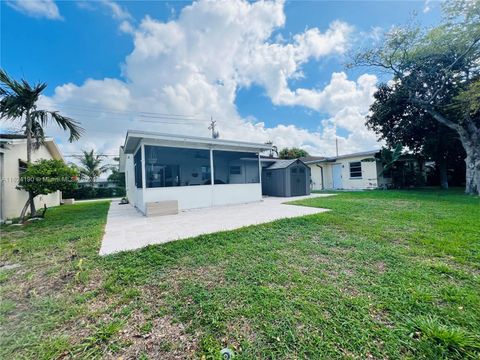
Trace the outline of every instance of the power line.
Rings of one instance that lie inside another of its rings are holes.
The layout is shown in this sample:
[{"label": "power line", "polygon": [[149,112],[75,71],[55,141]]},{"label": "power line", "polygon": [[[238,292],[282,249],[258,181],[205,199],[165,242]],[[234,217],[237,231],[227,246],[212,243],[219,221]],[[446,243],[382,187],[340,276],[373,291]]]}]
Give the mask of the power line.
[{"label": "power line", "polygon": [[[208,119],[186,119],[178,118],[163,116],[159,116],[135,115],[138,119],[134,119],[137,121],[161,123],[179,124],[200,123],[205,123]],[[131,120],[131,118],[125,117],[118,117],[123,114],[118,114],[114,113],[114,116],[108,115],[104,117],[97,113],[96,114],[82,113],[83,110],[77,110],[68,113],[71,116],[76,117],[80,116],[100,119],[107,120]],[[148,121],[142,118],[148,118]]]},{"label": "power line", "polygon": [[87,112],[99,112],[121,114],[130,114],[144,117],[163,118],[175,118],[179,120],[192,120],[209,121],[208,119],[200,118],[195,115],[177,114],[170,113],[152,112],[141,111],[127,110],[112,110],[96,106],[74,105],[58,104],[58,108],[59,107],[66,109],[74,109]]},{"label": "power line", "polygon": [[[132,121],[135,121],[146,122],[164,124],[169,124],[190,125],[194,125],[206,122],[208,120],[190,119],[185,119],[169,118],[165,117],[163,118],[156,118],[147,120],[145,119],[136,119]],[[85,117],[104,120],[131,121],[131,118],[127,118],[115,116],[111,116],[109,115],[104,117],[99,114],[95,115],[78,113],[76,112],[69,112],[69,115],[73,117]],[[144,117],[143,115],[138,117]]]}]

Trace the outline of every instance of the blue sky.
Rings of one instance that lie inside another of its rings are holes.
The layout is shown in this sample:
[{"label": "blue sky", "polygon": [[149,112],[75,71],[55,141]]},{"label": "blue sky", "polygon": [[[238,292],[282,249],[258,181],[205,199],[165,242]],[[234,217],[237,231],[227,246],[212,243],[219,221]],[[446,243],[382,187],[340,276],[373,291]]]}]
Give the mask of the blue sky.
[{"label": "blue sky", "polygon": [[[355,112],[365,115],[368,103],[357,105],[357,110],[330,104],[336,100],[322,100],[320,105],[310,105],[308,100],[283,96],[275,83],[278,72],[264,77],[261,71],[233,69],[219,69],[219,80],[209,82],[210,87],[220,83],[227,89],[219,90],[218,98],[193,100],[198,94],[189,94],[187,103],[177,104],[175,99],[166,101],[160,106],[148,105],[148,101],[156,102],[155,96],[149,96],[149,83],[138,75],[140,70],[152,69],[152,75],[160,64],[175,67],[176,63],[188,62],[197,77],[205,75],[207,84],[215,75],[204,60],[198,67],[194,60],[199,54],[189,54],[184,60],[182,51],[167,61],[155,52],[157,61],[142,53],[149,44],[150,31],[141,27],[151,19],[158,28],[168,22],[178,25],[182,34],[195,34],[196,30],[180,20],[183,10],[198,12],[199,16],[192,15],[199,29],[205,29],[205,42],[216,31],[215,22],[224,10],[214,9],[212,4],[192,7],[190,2],[126,1],[115,3],[111,1],[61,1],[42,0],[39,4],[46,7],[26,8],[15,2],[1,2],[1,66],[16,78],[23,77],[31,81],[43,81],[48,83],[46,103],[71,112],[75,106],[85,106],[86,79],[93,79],[99,81],[95,86],[99,97],[107,96],[105,79],[118,79],[117,90],[108,89],[108,96],[116,96],[118,88],[126,88],[128,100],[119,97],[118,102],[132,101],[129,110],[103,100],[88,99],[93,109],[105,110],[107,116],[137,111],[189,114],[192,110],[197,117],[216,116],[228,135],[235,134],[238,128],[245,138],[255,140],[273,138],[282,145],[307,146],[311,151],[328,153],[331,146],[323,121],[329,120],[335,128],[335,135],[343,138],[346,150],[372,146],[371,138],[367,141],[356,140],[349,136],[355,129],[339,118]],[[323,51],[320,56],[314,55],[316,46],[321,48],[325,39],[309,44],[311,54],[299,59],[295,57],[295,69],[286,78],[288,90],[305,89],[319,93],[331,83],[333,73],[343,72],[353,84],[364,74],[376,75],[377,82],[383,79],[369,69],[344,69],[349,53],[378,41],[378,35],[393,26],[407,23],[417,12],[417,21],[423,25],[431,25],[438,21],[440,14],[440,4],[436,2],[412,1],[291,1],[280,5],[277,14],[279,20],[274,24],[267,24],[270,20],[263,15],[252,17],[252,27],[268,26],[268,37],[259,31],[259,40],[252,45],[253,52],[259,44],[278,44],[285,47],[298,43],[295,37],[311,29],[318,29],[319,34],[327,33],[333,22],[340,22],[345,25],[342,31],[347,34],[342,48]],[[158,93],[158,102],[164,101],[160,93],[192,82],[183,70],[176,76],[162,75],[152,87],[152,94]],[[214,63],[226,45],[219,43],[218,48],[207,46],[204,53],[199,53],[202,58],[211,56]],[[88,124],[88,119],[80,119],[86,121],[88,133],[92,139],[100,136],[102,126]],[[115,134],[124,132],[127,126],[140,126],[129,117],[127,124],[120,123]],[[244,41],[250,35],[246,29],[244,34],[232,37],[233,41]],[[84,140],[77,147],[95,146],[97,142]],[[249,11],[255,11],[251,5],[238,2],[237,6]],[[233,74],[225,87],[221,78],[226,74]],[[84,117],[88,112],[85,107],[76,117]],[[289,67],[289,61],[282,56],[280,61],[285,61],[281,66]],[[233,85],[233,96],[229,89],[231,78],[235,78]],[[292,131],[292,141],[282,140],[289,137],[288,126]],[[233,15],[237,11],[230,2],[228,6]],[[180,43],[167,45],[181,47],[187,44]],[[260,133],[254,126],[263,123]],[[173,38],[178,31],[164,35]],[[109,147],[108,143],[102,142],[103,150]],[[64,84],[74,84],[73,91]],[[135,44],[139,33],[142,41]],[[60,144],[64,138],[58,134]],[[266,63],[270,55],[266,52]],[[212,38],[212,43],[220,40]]]}]

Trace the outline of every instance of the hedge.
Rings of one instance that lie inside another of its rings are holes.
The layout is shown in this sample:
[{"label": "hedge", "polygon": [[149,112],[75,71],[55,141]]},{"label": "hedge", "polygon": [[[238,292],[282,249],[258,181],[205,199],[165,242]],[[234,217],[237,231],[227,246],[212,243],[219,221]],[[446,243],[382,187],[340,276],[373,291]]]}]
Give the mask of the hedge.
[{"label": "hedge", "polygon": [[120,197],[124,197],[126,194],[125,188],[121,187],[105,188],[96,188],[84,187],[82,188],[78,188],[71,191],[67,191],[62,193],[62,198],[66,199],[69,198],[73,198],[77,200],[92,199],[103,198]]}]

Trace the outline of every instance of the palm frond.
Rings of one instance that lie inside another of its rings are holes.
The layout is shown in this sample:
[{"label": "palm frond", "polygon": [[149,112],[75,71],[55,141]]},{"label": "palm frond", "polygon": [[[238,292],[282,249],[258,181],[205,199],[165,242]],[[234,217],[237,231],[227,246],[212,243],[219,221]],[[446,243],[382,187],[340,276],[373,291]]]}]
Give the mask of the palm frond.
[{"label": "palm frond", "polygon": [[56,111],[36,110],[30,113],[32,118],[37,121],[43,126],[45,126],[48,124],[49,120],[53,120],[60,127],[64,130],[69,130],[69,141],[72,142],[79,139],[85,130],[80,126],[78,122],[69,117],[61,115]]}]

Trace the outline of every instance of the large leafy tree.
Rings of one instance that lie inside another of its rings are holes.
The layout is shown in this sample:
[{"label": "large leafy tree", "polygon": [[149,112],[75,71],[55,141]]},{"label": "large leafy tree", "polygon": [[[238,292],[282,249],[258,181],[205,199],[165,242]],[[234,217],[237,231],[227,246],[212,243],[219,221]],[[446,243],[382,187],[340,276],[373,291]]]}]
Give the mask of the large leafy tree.
[{"label": "large leafy tree", "polygon": [[89,151],[83,150],[83,154],[77,158],[80,162],[80,166],[78,168],[81,179],[87,179],[91,187],[93,188],[95,182],[101,174],[106,172],[111,168],[107,165],[103,163],[105,158],[101,155],[96,155],[93,149]]},{"label": "large leafy tree", "polygon": [[[72,142],[79,139],[83,131],[78,122],[55,111],[40,109],[36,106],[40,96],[47,86],[46,82],[32,85],[25,80],[17,81],[13,79],[2,69],[0,69],[0,116],[2,120],[8,120],[20,122],[27,140],[27,164],[31,164],[32,151],[39,147],[44,142],[45,136],[44,130],[49,122],[54,122],[64,130],[69,132],[69,141]],[[28,202],[31,216],[35,215],[36,211],[34,201],[35,196],[33,192],[29,192],[29,198]]]},{"label": "large leafy tree", "polygon": [[282,149],[279,153],[279,158],[284,159],[296,159],[302,157],[309,156],[308,152],[302,149],[294,147],[290,148],[286,148]]},{"label": "large leafy tree", "polygon": [[[478,106],[480,73],[480,0],[458,0],[443,3],[444,17],[440,25],[430,29],[423,29],[411,26],[395,29],[386,34],[383,45],[360,53],[354,58],[353,65],[373,67],[393,75],[393,81],[383,85],[393,92],[399,100],[397,114],[401,115],[415,113],[420,115],[417,121],[421,123],[430,119],[451,130],[460,141],[465,151],[466,175],[466,194],[480,194],[480,111]],[[374,116],[383,116],[373,105]],[[380,112],[386,108],[380,106]]]},{"label": "large leafy tree", "polygon": [[385,84],[381,84],[374,95],[375,101],[371,107],[371,114],[367,118],[367,126],[378,134],[386,143],[388,147],[393,148],[399,143],[407,147],[414,155],[418,155],[435,161],[440,175],[440,183],[443,188],[448,188],[447,168],[454,168],[459,171],[465,171],[460,163],[465,156],[465,152],[456,132],[435,120],[429,113],[409,104],[405,96],[396,89]]},{"label": "large leafy tree", "polygon": [[[25,171],[21,175],[18,188],[27,191],[35,197],[39,195],[46,195],[58,191],[70,191],[77,187],[77,173],[75,169],[66,165],[62,160],[47,160],[43,159],[29,165]],[[20,216],[21,220],[23,220],[30,201],[27,201]]]}]

